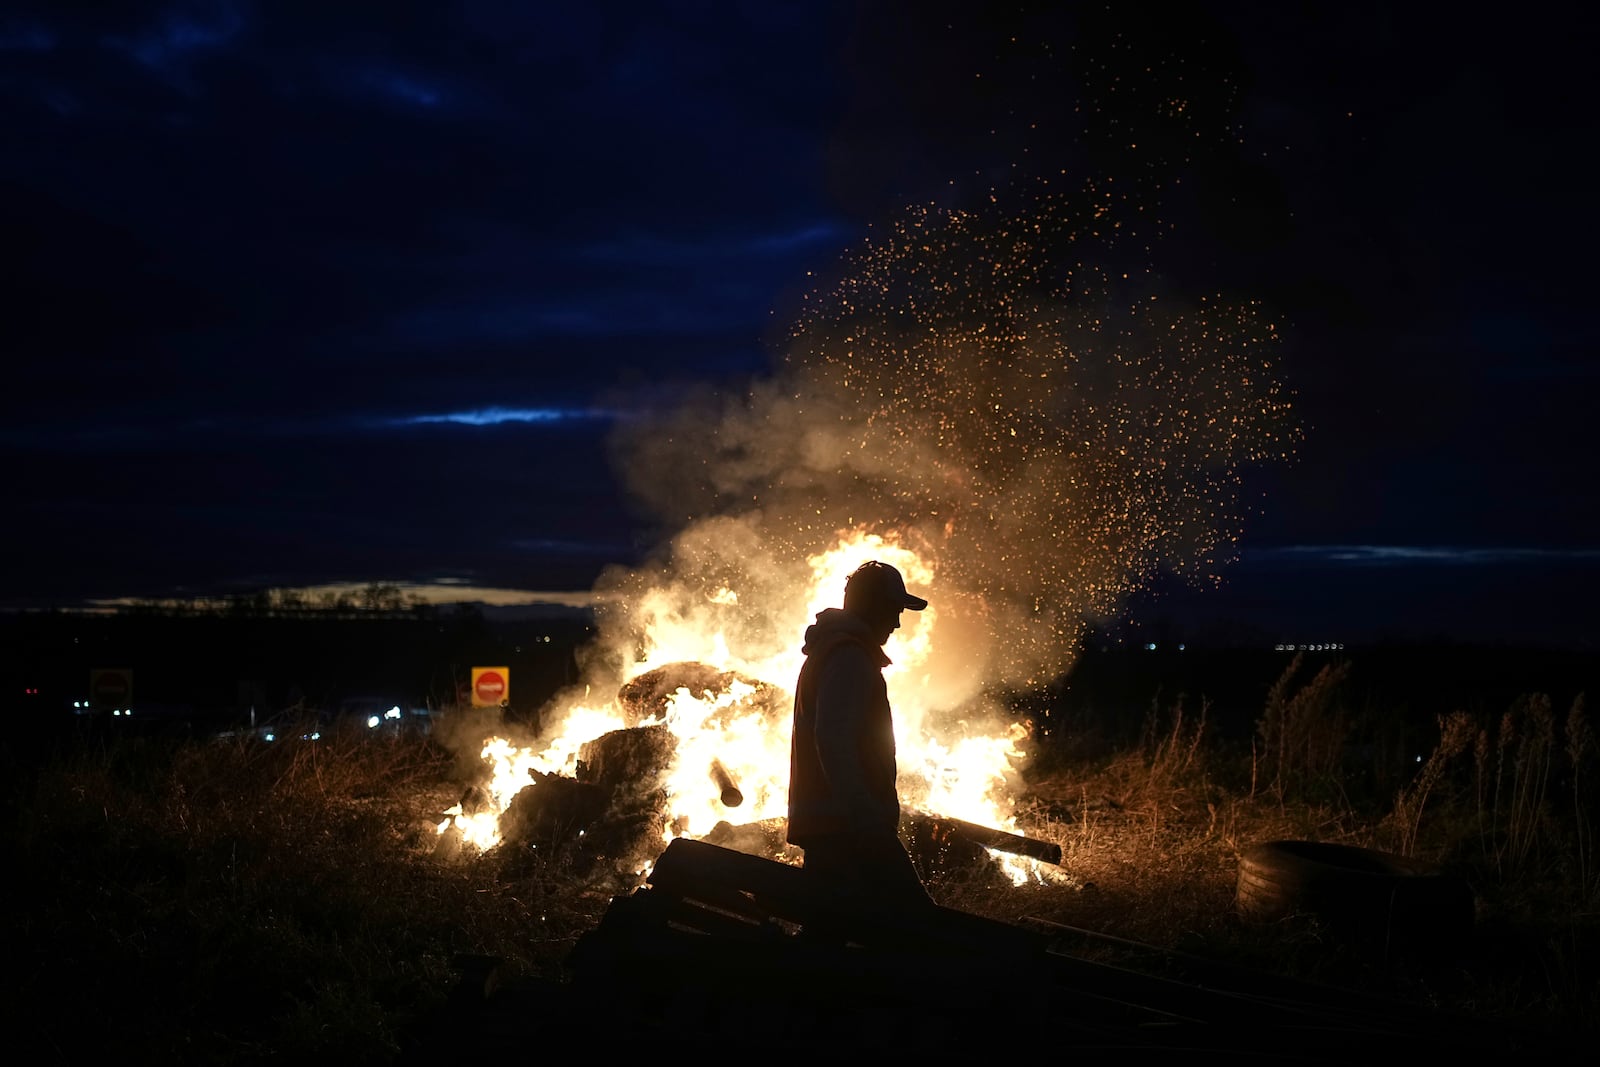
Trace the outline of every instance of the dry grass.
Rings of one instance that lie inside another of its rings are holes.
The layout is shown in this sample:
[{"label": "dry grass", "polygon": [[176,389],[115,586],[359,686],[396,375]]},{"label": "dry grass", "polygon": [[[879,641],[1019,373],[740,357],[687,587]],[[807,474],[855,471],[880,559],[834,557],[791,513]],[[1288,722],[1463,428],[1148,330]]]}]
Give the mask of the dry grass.
[{"label": "dry grass", "polygon": [[13,914],[25,916],[9,954],[24,976],[19,1016],[26,1037],[52,1059],[77,1061],[107,1054],[168,1061],[245,1062],[276,1058],[387,1062],[402,1045],[409,1025],[442,1002],[455,980],[454,955],[480,953],[557,966],[571,938],[592,916],[538,910],[543,901],[484,864],[474,868],[428,862],[434,845],[431,821],[452,795],[446,754],[424,743],[332,736],[315,743],[172,742],[131,739],[86,745],[21,777],[10,854],[28,881],[13,885]]},{"label": "dry grass", "polygon": [[[1200,727],[1186,728],[1180,708],[1171,709],[1165,734],[1147,729],[1142,747],[1095,765],[1061,770],[1033,786],[1033,803],[1024,819],[1029,833],[1061,844],[1072,886],[1021,893],[1000,908],[996,897],[981,908],[1002,918],[1034,914],[1065,925],[1304,978],[1378,991],[1481,1017],[1592,1034],[1600,1005],[1600,916],[1595,912],[1593,746],[1580,695],[1560,726],[1540,693],[1520,698],[1493,724],[1461,711],[1440,718],[1433,748],[1391,798],[1348,793],[1330,745],[1356,746],[1336,688],[1340,675],[1324,669],[1296,693],[1288,683],[1296,663],[1273,690],[1251,752],[1244,756],[1200,743]],[[1280,839],[1306,839],[1371,847],[1430,859],[1470,882],[1478,901],[1478,930],[1453,959],[1381,957],[1346,944],[1307,920],[1261,926],[1244,923],[1232,909],[1239,852],[1253,843]],[[1149,956],[1111,939],[1085,936],[1078,948],[1118,958]],[[1307,722],[1308,708],[1330,721]]]},{"label": "dry grass", "polygon": [[[561,852],[506,849],[449,857],[440,851],[433,823],[459,793],[450,756],[425,740],[379,741],[336,734],[314,744],[139,741],[79,744],[13,774],[13,897],[8,949],[20,972],[19,1035],[61,1061],[103,1056],[228,1063],[339,1057],[344,1063],[391,1062],[417,1022],[437,1016],[467,956],[498,956],[523,974],[556,978],[575,939],[598,920],[614,887],[594,883]],[[1393,796],[1368,798],[1351,792],[1343,751],[1360,742],[1339,691],[1340,672],[1323,670],[1296,689],[1294,667],[1274,689],[1248,748],[1214,737],[1207,704],[1152,707],[1137,745],[1091,762],[1039,761],[1050,773],[1030,781],[1021,820],[1029,834],[1061,845],[1065,880],[1014,888],[986,868],[938,872],[929,888],[942,903],[1009,920],[1035,916],[1057,923],[1075,951],[1135,966],[1160,967],[1159,950],[1175,950],[1305,978],[1377,989],[1463,1011],[1591,1031],[1599,1006],[1593,740],[1580,697],[1559,720],[1548,699],[1530,695],[1490,722],[1461,713],[1442,719],[1433,751]],[[1439,861],[1470,879],[1480,899],[1479,933],[1462,958],[1444,965],[1363,955],[1310,924],[1246,925],[1232,909],[1238,854],[1253,842],[1302,837],[1400,850]]]}]

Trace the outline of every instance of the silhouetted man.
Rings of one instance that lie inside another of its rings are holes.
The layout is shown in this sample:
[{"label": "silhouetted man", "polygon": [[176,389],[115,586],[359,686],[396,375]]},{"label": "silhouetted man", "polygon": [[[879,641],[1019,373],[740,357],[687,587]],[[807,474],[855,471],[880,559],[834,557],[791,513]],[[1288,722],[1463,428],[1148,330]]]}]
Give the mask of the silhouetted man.
[{"label": "silhouetted man", "polygon": [[899,625],[902,610],[924,610],[928,601],[908,593],[898,569],[877,561],[862,564],[847,580],[843,608],[825,608],[805,631],[804,660],[796,686],[787,839],[804,850],[804,868],[813,892],[836,903],[874,906],[927,905],[931,902],[898,838],[899,804],[896,789],[897,768],[892,714],[882,670],[890,661],[881,648]]}]

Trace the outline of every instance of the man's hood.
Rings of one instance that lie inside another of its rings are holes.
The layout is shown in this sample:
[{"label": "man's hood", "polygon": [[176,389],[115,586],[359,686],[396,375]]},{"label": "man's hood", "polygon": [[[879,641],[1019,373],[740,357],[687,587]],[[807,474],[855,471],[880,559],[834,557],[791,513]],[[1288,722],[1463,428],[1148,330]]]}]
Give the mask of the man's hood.
[{"label": "man's hood", "polygon": [[891,662],[884,653],[871,628],[864,620],[840,608],[827,608],[817,614],[816,621],[805,630],[805,642],[801,652],[809,656],[817,655],[846,642],[858,643],[874,653],[880,668]]}]

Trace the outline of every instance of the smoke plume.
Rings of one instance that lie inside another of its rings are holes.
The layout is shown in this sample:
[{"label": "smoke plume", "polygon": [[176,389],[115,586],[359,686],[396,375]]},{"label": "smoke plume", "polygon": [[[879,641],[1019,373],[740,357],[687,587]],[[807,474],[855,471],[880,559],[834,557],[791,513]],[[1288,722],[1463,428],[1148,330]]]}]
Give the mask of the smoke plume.
[{"label": "smoke plume", "polygon": [[[625,614],[654,611],[645,590],[687,585],[680,600],[741,622],[755,658],[796,643],[806,617],[768,599],[795,588],[806,559],[851,530],[866,530],[913,549],[932,566],[934,586],[921,592],[943,610],[941,625],[961,632],[961,667],[988,688],[1022,687],[1046,682],[1069,668],[1087,622],[1114,616],[1129,595],[1164,570],[1213,583],[1233,557],[1244,519],[1240,488],[1249,465],[1289,458],[1299,434],[1276,358],[1277,327],[1259,306],[1214,295],[1180,302],[1161,292],[1156,272],[1119,270],[1127,246],[1144,247],[1139,206],[1089,183],[1069,196],[1051,192],[993,201],[983,211],[916,209],[848,255],[839,282],[811,294],[771,377],[738,396],[707,395],[655,420],[632,426],[623,444],[630,484],[639,498],[684,529],[656,569],[612,578]],[[740,591],[737,606],[712,603],[717,588]]]}]

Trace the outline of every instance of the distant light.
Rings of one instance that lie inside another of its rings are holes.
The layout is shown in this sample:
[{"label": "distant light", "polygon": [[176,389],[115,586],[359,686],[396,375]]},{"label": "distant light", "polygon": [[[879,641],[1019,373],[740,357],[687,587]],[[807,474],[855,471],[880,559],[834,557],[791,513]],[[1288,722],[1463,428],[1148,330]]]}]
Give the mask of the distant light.
[{"label": "distant light", "polygon": [[1153,651],[1157,649],[1157,644],[1154,642],[1150,642],[1145,645],[1145,650]]},{"label": "distant light", "polygon": [[1182,643],[1178,644],[1178,651],[1183,651],[1186,649],[1186,645]]},{"label": "distant light", "polygon": [[384,713],[384,719],[397,719],[401,717],[401,708],[397,705],[392,707]]},{"label": "distant light", "polygon": [[275,733],[271,732],[263,733],[263,740],[269,742],[275,741],[276,737]]},{"label": "distant light", "polygon": [[379,726],[382,720],[379,715],[373,714],[368,717],[367,722],[367,726],[370,728],[375,728]]}]

